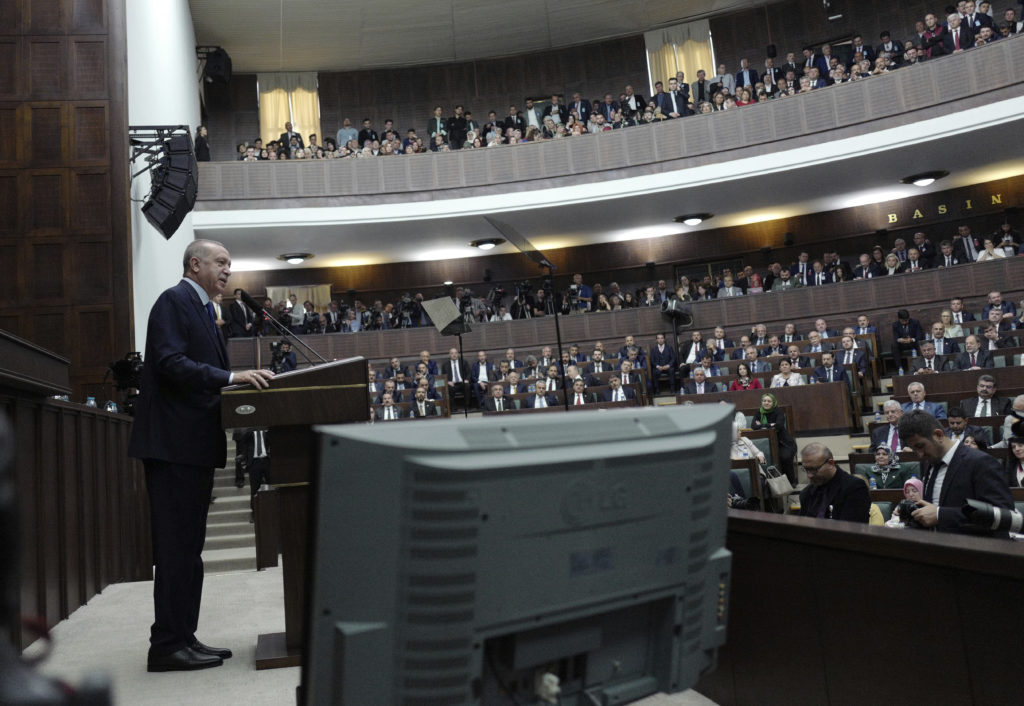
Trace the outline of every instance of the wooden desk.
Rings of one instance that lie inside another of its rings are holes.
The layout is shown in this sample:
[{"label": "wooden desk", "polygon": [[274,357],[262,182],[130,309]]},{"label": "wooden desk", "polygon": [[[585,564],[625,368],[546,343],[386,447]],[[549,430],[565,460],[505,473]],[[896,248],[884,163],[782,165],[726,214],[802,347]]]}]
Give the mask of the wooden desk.
[{"label": "wooden desk", "polygon": [[[959,397],[967,397],[976,394],[978,378],[985,373],[995,378],[999,390],[1006,388],[1024,388],[1024,365],[1015,367],[993,368],[974,371],[954,371],[924,375],[906,375],[893,377],[893,386],[894,396],[906,398],[906,389],[911,382],[919,382],[924,385],[928,395],[950,393],[960,393]],[[1001,392],[997,392],[1000,396],[1004,396]]]},{"label": "wooden desk", "polygon": [[851,431],[853,423],[851,408],[850,387],[848,383],[837,382],[793,387],[773,388],[769,390],[747,390],[728,392],[709,393],[702,395],[677,395],[677,404],[693,403],[697,404],[714,403],[724,401],[734,404],[741,409],[759,408],[761,397],[766,391],[773,393],[780,405],[790,405],[793,409],[792,426],[789,430],[791,434],[845,434]]}]

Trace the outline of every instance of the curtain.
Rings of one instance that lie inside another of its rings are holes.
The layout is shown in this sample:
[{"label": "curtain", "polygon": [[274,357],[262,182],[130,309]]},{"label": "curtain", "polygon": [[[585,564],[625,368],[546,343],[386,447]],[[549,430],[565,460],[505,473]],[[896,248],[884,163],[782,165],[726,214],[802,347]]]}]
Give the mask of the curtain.
[{"label": "curtain", "polygon": [[644,36],[648,54],[651,89],[656,81],[661,81],[667,85],[668,79],[680,71],[684,72],[686,82],[691,83],[696,80],[696,72],[700,69],[704,69],[709,77],[715,75],[716,69],[713,62],[709,22],[705,19],[647,32]]},{"label": "curtain", "polygon": [[287,301],[291,294],[295,294],[300,307],[308,300],[312,302],[316,311],[321,312],[325,311],[331,299],[331,287],[328,283],[320,285],[266,286],[266,296],[272,301],[275,306],[282,301]]},{"label": "curtain", "polygon": [[258,73],[260,134],[265,144],[278,138],[283,131],[285,122],[292,122],[294,130],[303,136],[304,143],[308,143],[308,134],[315,133],[318,137],[318,143],[323,144],[321,135],[317,76],[316,72],[279,72],[275,73]]}]

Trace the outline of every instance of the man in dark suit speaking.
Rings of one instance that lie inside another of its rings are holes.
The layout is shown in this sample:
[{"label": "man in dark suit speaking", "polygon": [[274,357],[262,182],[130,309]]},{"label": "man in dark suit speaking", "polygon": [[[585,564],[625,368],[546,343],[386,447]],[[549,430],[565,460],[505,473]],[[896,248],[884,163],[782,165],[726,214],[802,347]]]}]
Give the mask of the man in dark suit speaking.
[{"label": "man in dark suit speaking", "polygon": [[177,671],[219,666],[231,650],[207,647],[196,636],[203,582],[202,552],[215,468],[226,465],[226,438],[220,422],[221,387],[234,383],[246,383],[264,389],[274,374],[265,369],[230,373],[225,343],[214,321],[210,299],[224,292],[231,270],[230,253],[218,242],[198,239],[185,248],[183,280],[159,296],[149,315],[142,382],[128,454],[143,461],[150,507],[155,574],[154,587],[155,620],[151,628],[148,671]]},{"label": "man in dark suit speaking", "polygon": [[917,502],[919,508],[913,512],[914,519],[921,525],[941,531],[1007,537],[1006,530],[997,535],[992,530],[963,525],[966,518],[962,510],[967,498],[989,503],[1004,510],[1013,510],[1014,501],[1008,487],[1002,465],[994,457],[955,441],[946,436],[942,427],[934,417],[923,411],[914,411],[902,416],[899,425],[900,438],[922,459],[922,473],[924,484],[923,498]]}]

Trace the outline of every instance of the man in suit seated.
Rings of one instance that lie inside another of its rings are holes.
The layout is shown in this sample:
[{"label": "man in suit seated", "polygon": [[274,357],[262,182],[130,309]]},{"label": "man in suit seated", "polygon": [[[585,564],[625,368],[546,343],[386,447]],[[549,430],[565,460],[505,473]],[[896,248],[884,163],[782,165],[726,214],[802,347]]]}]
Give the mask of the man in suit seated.
[{"label": "man in suit seated", "polygon": [[439,369],[437,363],[431,359],[430,353],[427,349],[420,352],[420,362],[426,365],[427,373],[432,376],[435,376],[439,374]]},{"label": "man in suit seated", "polygon": [[569,404],[575,406],[592,403],[596,401],[594,393],[586,391],[583,379],[577,379],[573,382],[571,391],[568,394],[569,400]]},{"label": "man in suit seated", "polygon": [[381,399],[380,406],[375,411],[374,418],[378,421],[395,420],[401,418],[401,409],[396,407],[391,393],[383,392]]},{"label": "man in suit seated", "polygon": [[761,350],[759,354],[760,357],[784,357],[787,353],[787,347],[781,343],[778,335],[773,334],[769,338],[769,345]]},{"label": "man in suit seated", "polygon": [[968,335],[964,340],[965,351],[959,354],[956,359],[955,364],[956,369],[961,370],[979,370],[983,368],[994,368],[994,362],[991,355],[988,351],[981,348],[981,343],[978,337],[974,335]]},{"label": "man in suit seated", "polygon": [[504,388],[507,395],[522,393],[527,392],[527,384],[520,382],[519,373],[515,371],[511,371],[506,378]]},{"label": "man in suit seated", "polygon": [[915,247],[910,247],[907,252],[907,259],[899,266],[898,273],[915,273],[924,271],[928,266],[924,260],[922,260],[920,251]]},{"label": "man in suit seated", "polygon": [[1008,323],[1012,322],[1016,315],[1016,308],[1011,301],[1002,301],[1001,292],[994,290],[988,294],[987,303],[982,311],[982,318],[992,320],[989,316],[990,312],[994,309],[1000,311],[1001,320]]},{"label": "man in suit seated", "polygon": [[819,260],[815,260],[812,264],[812,270],[807,277],[807,286],[818,286],[828,284],[834,281],[831,273],[825,271],[823,263]]},{"label": "man in suit seated", "polygon": [[400,372],[404,373],[406,378],[410,378],[411,374],[408,366],[404,366],[397,357],[392,357],[389,362],[383,373],[384,378],[387,379],[393,378]]},{"label": "man in suit seated", "polygon": [[724,374],[724,370],[714,363],[710,353],[705,353],[698,364],[695,366],[694,370],[691,370],[690,377],[692,377],[695,369],[698,367],[702,368],[707,377],[718,377]]},{"label": "man in suit seated", "polygon": [[411,417],[431,417],[440,415],[440,411],[434,401],[427,398],[427,389],[421,386],[416,389],[414,395],[414,399],[411,406]]},{"label": "man in suit seated", "polygon": [[420,389],[424,390],[426,399],[436,401],[442,400],[441,394],[437,392],[434,382],[425,377],[418,380],[414,389],[414,393]]},{"label": "man in suit seated", "polygon": [[801,463],[811,483],[800,492],[800,516],[856,522],[865,524],[868,522],[871,502],[867,484],[836,466],[832,453],[828,447],[819,443],[810,443],[801,450]]},{"label": "man in suit seated", "polygon": [[935,527],[938,531],[991,536],[1006,537],[1007,533],[965,525],[966,517],[962,510],[968,498],[982,501],[1004,510],[1013,510],[1014,502],[1008,487],[1006,475],[1001,463],[992,456],[954,441],[946,436],[939,422],[922,410],[905,415],[900,422],[900,432],[905,441],[922,459],[923,496],[913,514],[914,519],[926,528]]},{"label": "man in suit seated", "polygon": [[855,346],[855,339],[850,335],[843,335],[841,342],[841,347],[836,353],[836,362],[840,365],[844,366],[848,364],[853,365],[859,378],[863,380],[865,376],[867,368],[866,357],[862,351],[858,350]]},{"label": "man in suit seated", "polygon": [[840,336],[839,332],[833,328],[829,328],[825,319],[823,318],[818,318],[815,322],[815,329],[820,335],[823,340]]},{"label": "man in suit seated", "polygon": [[[729,356],[729,359],[734,360],[743,360],[746,356],[746,349],[752,345],[751,336],[743,334],[740,338],[736,347]],[[720,357],[717,357],[716,360],[724,360]]]},{"label": "man in suit seated", "polygon": [[698,366],[693,369],[693,379],[685,382],[680,394],[685,394],[689,395],[696,394],[702,394],[720,391],[716,383],[708,382],[704,368]]},{"label": "man in suit seated", "polygon": [[767,373],[772,371],[771,363],[767,360],[760,357],[757,349],[754,345],[750,345],[745,350],[745,356],[744,360],[750,368],[750,373]]},{"label": "man in suit seated", "polygon": [[393,379],[383,381],[381,392],[374,401],[374,404],[384,404],[384,396],[389,395],[394,403],[396,404],[403,401],[402,397],[402,393],[397,390]]},{"label": "man in suit seated", "polygon": [[603,392],[603,400],[607,402],[618,401],[637,400],[636,391],[630,387],[623,387],[621,379],[614,374],[609,380],[609,389]]},{"label": "man in suit seated", "polygon": [[977,439],[984,439],[988,442],[991,442],[989,429],[967,424],[967,416],[962,408],[958,406],[949,407],[947,421],[948,425],[945,431],[945,435],[955,442],[962,442],[966,436],[971,436]]},{"label": "man in suit seated", "polygon": [[952,314],[954,323],[960,323],[960,324],[977,320],[974,314],[964,309],[963,297],[953,297],[950,301],[950,310]]},{"label": "man in suit seated", "polygon": [[[1016,338],[1001,331],[998,324],[988,323],[982,325],[981,347],[991,354],[1001,349],[1008,348],[1014,348],[1017,344]],[[998,312],[992,311],[991,316],[997,316]]]},{"label": "man in suit seated", "polygon": [[820,382],[849,382],[849,378],[846,374],[846,370],[840,365],[836,364],[834,353],[830,352],[825,352],[821,354],[821,365],[815,368],[812,375]]},{"label": "man in suit seated", "polygon": [[635,347],[637,348],[638,356],[641,358],[645,358],[645,354],[642,348],[637,345],[635,341],[635,337],[632,335],[627,335],[624,339],[624,345],[619,349],[618,356],[620,360],[627,358],[629,353],[629,349]]},{"label": "man in suit seated", "polygon": [[499,382],[491,385],[491,396],[485,399],[484,404],[484,410],[494,412],[502,412],[520,408],[519,400],[505,397],[505,389],[503,384]]},{"label": "man in suit seated", "polygon": [[535,394],[526,397],[525,402],[525,407],[529,409],[545,408],[558,406],[558,400],[556,396],[553,392],[546,392],[542,385],[535,388]]},{"label": "man in suit seated", "polygon": [[941,405],[926,400],[926,391],[923,384],[915,381],[909,384],[907,388],[907,392],[911,401],[902,404],[902,408],[905,413],[915,410],[922,410],[927,412],[937,419],[946,419],[946,412]]},{"label": "man in suit seated", "polygon": [[911,318],[908,310],[900,309],[897,313],[898,320],[892,324],[893,342],[893,354],[898,363],[902,361],[904,354],[916,350],[919,341],[925,337],[919,321]]},{"label": "man in suit seated", "polygon": [[604,359],[603,351],[599,350],[595,350],[592,354],[590,364],[584,368],[591,374],[595,374],[614,369],[613,365],[605,362]]},{"label": "man in suit seated", "polygon": [[515,350],[510,347],[505,351],[505,360],[509,363],[509,368],[515,370],[523,367],[524,363],[516,358]]},{"label": "man in suit seated", "polygon": [[787,349],[787,357],[790,362],[792,368],[807,368],[811,366],[811,359],[808,357],[800,354],[800,348],[798,344],[792,342]]},{"label": "man in suit seated", "polygon": [[593,387],[602,385],[600,379],[582,370],[576,365],[569,365],[566,369],[566,373],[563,381],[564,387],[571,388],[574,381],[579,380],[583,382],[585,387]]},{"label": "man in suit seated", "polygon": [[458,349],[453,347],[449,351],[449,358],[445,360],[441,367],[441,371],[446,377],[446,384],[449,390],[449,396],[452,397],[463,394],[464,384],[469,375],[469,368],[465,361],[460,358]]},{"label": "man in suit seated", "polygon": [[1012,405],[1010,399],[996,395],[997,385],[995,378],[987,373],[978,377],[977,388],[977,396],[961,400],[959,406],[971,417],[977,417],[1000,416],[1009,414]]},{"label": "man in suit seated", "polygon": [[835,350],[835,346],[831,342],[823,341],[819,332],[816,330],[809,332],[807,339],[809,343],[803,348],[803,352],[808,353],[818,353]]},{"label": "man in suit seated", "polygon": [[878,277],[882,274],[880,268],[867,253],[862,253],[859,257],[859,264],[854,270],[854,279],[868,279]]},{"label": "man in suit seated", "polygon": [[903,410],[900,404],[895,400],[890,399],[884,403],[883,412],[888,424],[874,429],[871,434],[871,452],[880,446],[884,446],[896,453],[905,447],[899,436],[898,424],[903,415]]},{"label": "man in suit seated", "polygon": [[659,393],[661,388],[660,375],[667,375],[669,380],[669,390],[674,391],[676,387],[676,361],[674,349],[666,343],[665,334],[659,333],[656,337],[656,344],[650,351],[654,389],[655,394]]},{"label": "man in suit seated", "polygon": [[960,353],[960,348],[956,341],[945,336],[945,325],[940,321],[932,324],[931,331],[931,339],[934,344],[935,354],[939,356]]},{"label": "man in suit seated", "polygon": [[714,336],[712,340],[708,342],[709,349],[712,349],[720,355],[724,355],[725,349],[734,347],[734,343],[733,340],[727,338],[724,328],[720,326],[716,326],[714,332]]},{"label": "man in suit seated", "polygon": [[620,379],[622,384],[627,386],[635,383],[639,383],[643,382],[643,371],[635,367],[630,360],[626,360],[621,363],[620,372]]},{"label": "man in suit seated", "polygon": [[536,386],[551,392],[563,388],[563,382],[559,372],[559,367],[555,364],[551,364],[546,369],[544,377],[538,379]]},{"label": "man in suit seated", "polygon": [[472,364],[470,375],[470,379],[474,385],[474,391],[478,406],[482,406],[484,398],[490,383],[495,379],[495,371],[492,364],[488,361],[486,352],[481,350],[477,355],[477,361]]},{"label": "man in suit seated", "polygon": [[937,358],[935,350],[935,345],[932,340],[921,341],[919,348],[920,356],[916,357],[911,360],[910,372],[915,375],[922,374],[933,374],[948,369],[948,364]]}]

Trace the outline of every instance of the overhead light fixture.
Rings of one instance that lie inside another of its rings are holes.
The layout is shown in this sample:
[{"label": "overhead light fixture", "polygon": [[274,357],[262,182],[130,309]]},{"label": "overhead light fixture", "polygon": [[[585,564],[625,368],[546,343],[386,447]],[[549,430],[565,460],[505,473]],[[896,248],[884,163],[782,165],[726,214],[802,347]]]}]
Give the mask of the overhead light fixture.
[{"label": "overhead light fixture", "polygon": [[301,264],[301,263],[314,257],[313,253],[303,252],[298,253],[287,253],[278,256],[278,259],[285,261],[293,265]]},{"label": "overhead light fixture", "polygon": [[449,287],[447,286],[451,286],[454,284],[452,280],[445,280],[443,283],[444,286]]},{"label": "overhead light fixture", "polygon": [[675,217],[674,221],[678,223],[682,223],[688,226],[695,226],[713,217],[714,214],[708,213],[695,213],[693,214],[688,214]]},{"label": "overhead light fixture", "polygon": [[471,247],[475,247],[481,250],[490,250],[506,241],[502,238],[486,238],[482,239],[478,239],[470,242],[469,244]]},{"label": "overhead light fixture", "polygon": [[902,184],[912,184],[921,187],[929,186],[937,180],[948,176],[949,172],[945,170],[935,170],[907,176],[900,180]]}]

